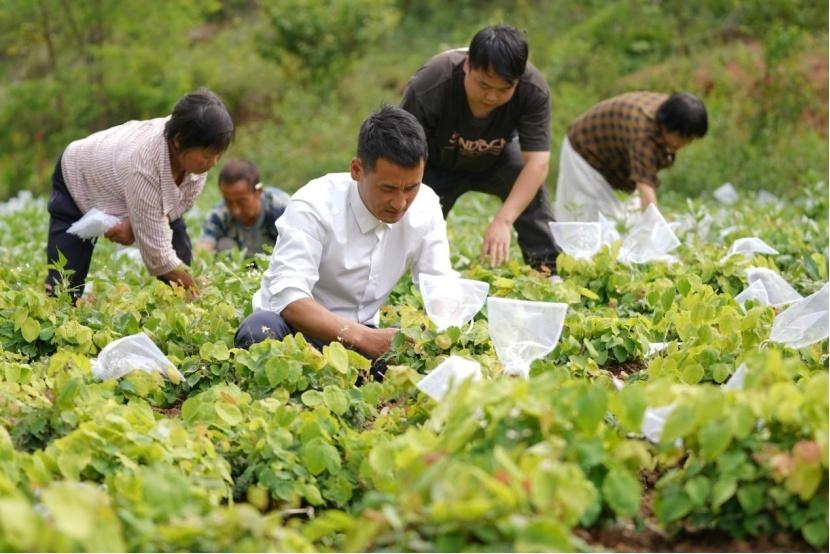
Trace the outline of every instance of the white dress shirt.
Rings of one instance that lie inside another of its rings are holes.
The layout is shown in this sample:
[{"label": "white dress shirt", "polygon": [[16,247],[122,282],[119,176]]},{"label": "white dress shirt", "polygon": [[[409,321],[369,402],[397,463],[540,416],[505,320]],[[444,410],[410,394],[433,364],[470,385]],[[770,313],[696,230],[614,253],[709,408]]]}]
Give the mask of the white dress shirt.
[{"label": "white dress shirt", "polygon": [[167,142],[164,136],[164,128],[169,116],[145,121],[132,121],[98,132],[69,144],[63,153],[61,160],[62,175],[69,192],[82,214],[94,208],[121,218],[128,217],[144,263],[153,276],[164,274],[184,264],[178,257],[172,245],[172,230],[169,222],[179,218],[192,207],[205,184],[207,173],[195,174],[188,173],[180,185],[176,185],[172,173]]},{"label": "white dress shirt", "polygon": [[421,184],[416,197],[402,218],[394,224],[384,223],[371,214],[360,197],[357,184],[348,173],[335,173],[313,180],[294,194],[283,215],[277,220],[278,238],[268,267],[253,301],[254,309],[266,309],[280,314],[285,307],[296,300],[310,297],[333,313],[363,324],[378,325],[379,309],[403,274],[411,267],[413,280],[417,284],[419,274],[457,275],[451,267],[446,229],[438,197],[428,186]]}]

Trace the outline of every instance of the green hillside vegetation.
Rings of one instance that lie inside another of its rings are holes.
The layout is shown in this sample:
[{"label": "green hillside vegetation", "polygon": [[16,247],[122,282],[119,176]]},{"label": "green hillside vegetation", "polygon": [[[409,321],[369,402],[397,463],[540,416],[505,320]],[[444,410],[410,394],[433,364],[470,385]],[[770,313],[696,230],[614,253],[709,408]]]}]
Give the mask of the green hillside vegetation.
[{"label": "green hillside vegetation", "polygon": [[[664,173],[666,188],[693,196],[729,181],[740,187],[797,195],[800,189],[825,177],[827,162],[827,6],[820,2],[709,0],[700,2],[580,1],[457,2],[384,0],[254,2],[250,0],[107,1],[3,0],[0,21],[0,200],[22,189],[45,193],[55,157],[69,141],[129,119],[165,115],[181,93],[205,85],[225,97],[239,125],[237,141],[228,155],[256,160],[269,182],[292,191],[322,172],[342,170],[353,153],[355,132],[364,116],[383,102],[397,103],[409,76],[430,56],[447,48],[466,45],[475,30],[487,23],[505,21],[528,30],[532,62],[543,71],[552,89],[554,160],[568,123],[595,102],[614,94],[633,89],[686,90],[702,95],[710,111],[710,132],[706,139],[683,152],[674,168]],[[555,162],[548,185],[555,183]]]}]

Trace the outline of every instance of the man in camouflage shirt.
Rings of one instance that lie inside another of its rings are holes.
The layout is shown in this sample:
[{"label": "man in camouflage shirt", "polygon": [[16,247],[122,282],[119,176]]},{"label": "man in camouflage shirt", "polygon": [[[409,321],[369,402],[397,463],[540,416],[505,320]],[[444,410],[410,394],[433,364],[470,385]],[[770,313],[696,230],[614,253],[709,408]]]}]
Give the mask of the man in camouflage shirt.
[{"label": "man in camouflage shirt", "polygon": [[597,221],[599,213],[616,218],[623,218],[626,212],[615,191],[639,192],[643,210],[656,201],[656,190],[659,186],[658,171],[673,164],[676,152],[696,139],[705,136],[708,126],[707,111],[701,100],[695,96],[687,93],[676,93],[670,96],[652,92],[641,91],[623,94],[600,102],[572,123],[563,142],[554,211],[557,221]]},{"label": "man in camouflage shirt", "polygon": [[225,165],[219,175],[219,186],[224,200],[215,205],[208,214],[203,225],[203,230],[198,242],[198,246],[209,251],[225,251],[235,248],[244,249],[249,256],[264,251],[264,245],[274,245],[277,237],[276,220],[282,215],[289,200],[289,194],[275,188],[264,188],[260,180],[259,171],[252,162],[244,160],[232,160]]}]

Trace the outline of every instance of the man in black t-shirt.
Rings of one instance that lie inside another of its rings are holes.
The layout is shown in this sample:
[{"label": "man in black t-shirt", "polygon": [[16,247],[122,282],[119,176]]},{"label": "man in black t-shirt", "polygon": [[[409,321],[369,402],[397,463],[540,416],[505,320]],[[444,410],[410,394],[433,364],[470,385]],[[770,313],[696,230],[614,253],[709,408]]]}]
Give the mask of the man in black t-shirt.
[{"label": "man in black t-shirt", "polygon": [[545,266],[553,272],[558,253],[548,223],[554,219],[544,183],[548,175],[550,156],[550,95],[548,87],[540,72],[527,62],[528,46],[524,35],[513,27],[499,25],[484,28],[476,34],[467,50],[451,50],[433,57],[410,78],[400,106],[415,115],[425,129],[429,145],[429,155],[423,179],[439,196],[445,217],[459,197],[466,191],[478,191],[498,196],[503,202],[485,232],[481,255],[482,260],[489,259],[491,265],[499,265],[508,259],[510,240],[510,226],[514,225],[525,262],[537,268]]}]

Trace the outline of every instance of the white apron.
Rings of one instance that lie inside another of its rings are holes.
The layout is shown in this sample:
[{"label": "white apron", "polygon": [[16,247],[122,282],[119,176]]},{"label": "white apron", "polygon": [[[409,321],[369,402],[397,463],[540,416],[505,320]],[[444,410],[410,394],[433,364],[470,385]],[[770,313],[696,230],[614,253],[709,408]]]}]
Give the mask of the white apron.
[{"label": "white apron", "polygon": [[621,201],[614,190],[602,175],[574,150],[566,135],[562,144],[556,193],[554,204],[554,213],[556,220],[561,222],[576,221],[587,222],[598,221],[600,213],[611,219],[625,221],[628,209],[627,202]]}]

